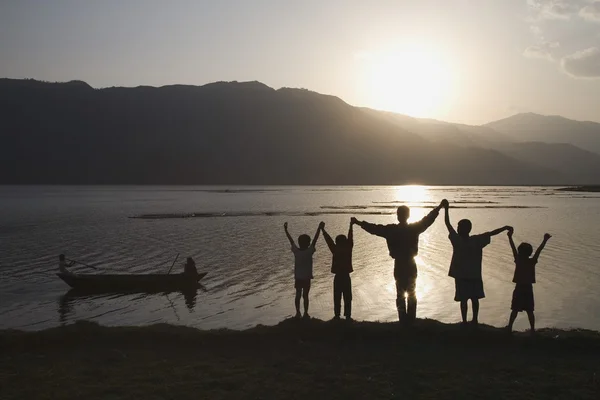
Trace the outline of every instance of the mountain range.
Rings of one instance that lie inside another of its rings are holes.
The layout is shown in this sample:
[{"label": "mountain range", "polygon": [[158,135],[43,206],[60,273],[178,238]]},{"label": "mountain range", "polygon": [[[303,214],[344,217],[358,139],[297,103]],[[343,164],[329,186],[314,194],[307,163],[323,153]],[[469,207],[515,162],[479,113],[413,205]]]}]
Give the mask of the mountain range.
[{"label": "mountain range", "polygon": [[200,86],[175,85],[160,87],[113,88],[95,89],[84,82],[51,83],[32,80],[0,79],[0,184],[312,184],[360,185],[421,183],[426,184],[488,185],[587,184],[600,183],[600,124],[532,114],[521,114],[481,126],[464,125],[424,119],[352,106],[337,98],[302,89],[273,89],[259,82],[218,82]]}]

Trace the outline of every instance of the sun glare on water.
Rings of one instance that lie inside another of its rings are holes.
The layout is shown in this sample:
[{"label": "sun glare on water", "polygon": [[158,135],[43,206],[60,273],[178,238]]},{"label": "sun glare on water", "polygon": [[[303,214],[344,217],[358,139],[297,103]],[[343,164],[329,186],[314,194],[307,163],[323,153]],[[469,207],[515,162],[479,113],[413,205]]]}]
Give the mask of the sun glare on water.
[{"label": "sun glare on water", "polygon": [[446,59],[439,53],[418,45],[412,45],[396,50],[378,54],[371,54],[365,58],[366,68],[363,73],[364,77],[365,92],[369,106],[373,108],[400,113],[416,117],[434,117],[450,106],[455,90],[455,78],[453,69]]},{"label": "sun glare on water", "polygon": [[409,222],[414,222],[420,220],[430,210],[426,209],[413,207],[424,203],[430,201],[431,197],[428,190],[425,186],[415,185],[396,186],[396,201],[399,203],[403,203],[411,208]]},{"label": "sun glare on water", "polygon": [[427,190],[425,186],[417,185],[406,185],[402,186],[396,186],[396,198],[399,202],[414,203],[419,203],[428,200],[429,196]]}]

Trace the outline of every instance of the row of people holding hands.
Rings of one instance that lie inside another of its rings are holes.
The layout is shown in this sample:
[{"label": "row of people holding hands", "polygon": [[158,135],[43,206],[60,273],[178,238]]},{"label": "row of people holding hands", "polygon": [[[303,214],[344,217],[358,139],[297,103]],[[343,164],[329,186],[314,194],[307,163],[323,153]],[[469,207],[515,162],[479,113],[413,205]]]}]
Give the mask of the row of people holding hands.
[{"label": "row of people holding hands", "polygon": [[476,235],[471,235],[472,223],[467,219],[460,220],[455,230],[450,221],[448,200],[444,200],[427,215],[417,222],[409,223],[410,209],[406,206],[400,206],[397,210],[398,223],[385,225],[369,223],[352,217],[347,235],[341,234],[336,236],[334,240],[325,229],[325,223],[321,222],[312,240],[308,234],[299,235],[297,244],[288,231],[288,223],[283,226],[294,256],[295,296],[296,317],[301,317],[300,300],[304,302],[304,316],[308,319],[309,295],[313,273],[313,257],[317,240],[322,233],[332,254],[331,272],[335,275],[333,284],[334,302],[334,319],[340,319],[342,297],[344,302],[344,317],[351,320],[352,298],[351,280],[350,275],[353,271],[352,254],[354,244],[353,226],[357,225],[367,232],[385,239],[388,247],[390,257],[394,260],[394,274],[397,295],[396,302],[400,322],[409,324],[416,319],[417,300],[416,291],[417,266],[415,260],[419,250],[419,235],[427,230],[435,221],[441,210],[445,209],[445,222],[453,249],[449,272],[449,276],[455,279],[455,301],[459,302],[463,323],[467,323],[468,301],[471,301],[473,318],[471,323],[478,324],[479,300],[485,297],[482,276],[482,263],[483,249],[490,243],[491,237],[506,231],[514,258],[515,268],[513,279],[515,286],[512,297],[511,312],[507,328],[510,332],[519,311],[526,311],[531,327],[531,332],[535,332],[535,326],[533,284],[535,283],[535,270],[540,254],[551,235],[545,234],[541,244],[534,253],[532,245],[528,243],[522,243],[517,247],[513,240],[513,227],[506,226]]}]

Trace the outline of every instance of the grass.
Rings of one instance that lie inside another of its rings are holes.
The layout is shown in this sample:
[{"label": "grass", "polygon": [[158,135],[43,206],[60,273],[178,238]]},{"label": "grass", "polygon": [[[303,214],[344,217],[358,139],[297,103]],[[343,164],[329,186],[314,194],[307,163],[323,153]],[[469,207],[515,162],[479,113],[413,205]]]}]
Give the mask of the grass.
[{"label": "grass", "polygon": [[482,325],[476,329],[444,324],[430,320],[419,320],[412,328],[401,328],[398,324],[363,322],[358,323],[286,320],[274,327],[258,327],[244,331],[202,331],[185,327],[166,325],[109,328],[86,322],[39,332],[0,331],[0,399],[218,399],[388,399],[399,398],[439,399],[483,398],[496,399],[600,399],[600,333],[588,331],[541,330],[535,338],[521,332],[512,336],[499,329]]}]

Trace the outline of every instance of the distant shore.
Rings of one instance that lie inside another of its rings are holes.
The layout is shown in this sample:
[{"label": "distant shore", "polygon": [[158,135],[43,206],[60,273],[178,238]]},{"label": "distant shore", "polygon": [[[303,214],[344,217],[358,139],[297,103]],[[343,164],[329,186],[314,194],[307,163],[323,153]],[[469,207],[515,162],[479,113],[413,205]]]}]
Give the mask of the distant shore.
[{"label": "distant shore", "polygon": [[600,192],[600,185],[582,185],[584,186],[579,186],[565,187],[557,189],[558,191],[577,192]]},{"label": "distant shore", "polygon": [[466,327],[429,320],[418,320],[412,328],[401,327],[396,323],[326,321],[314,320],[286,320],[273,327],[260,326],[244,331],[217,330],[201,331],[192,328],[162,324],[144,327],[104,327],[88,321],[38,332],[0,331],[0,384],[3,400],[30,398],[137,399],[171,398],[176,399],[201,398],[211,399],[238,398],[258,399],[313,398],[341,399],[358,398],[480,398],[503,399],[538,398],[599,399],[600,393],[600,333],[591,331],[542,329],[534,338],[527,333],[508,334],[504,330],[487,326]]}]

